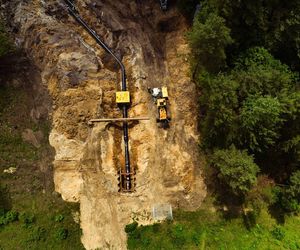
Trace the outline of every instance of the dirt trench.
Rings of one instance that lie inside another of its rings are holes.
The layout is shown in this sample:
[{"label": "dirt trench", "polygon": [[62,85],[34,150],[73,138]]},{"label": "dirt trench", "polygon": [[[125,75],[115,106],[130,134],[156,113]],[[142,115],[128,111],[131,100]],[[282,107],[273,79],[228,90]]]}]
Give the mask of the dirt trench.
[{"label": "dirt trench", "polygon": [[[174,208],[195,209],[200,206],[206,193],[201,174],[201,162],[198,152],[197,97],[195,84],[190,81],[188,59],[189,49],[184,37],[188,26],[173,5],[165,14],[159,8],[158,1],[111,1],[107,0],[97,1],[84,0],[78,4],[81,15],[123,61],[127,70],[128,83],[132,99],[129,116],[149,116],[152,120],[131,124],[129,129],[131,164],[136,170],[136,192],[129,194],[119,194],[118,189],[117,169],[124,164],[121,126],[111,124],[99,124],[91,127],[86,124],[89,119],[99,117],[120,117],[121,113],[114,102],[114,92],[121,87],[119,69],[110,56],[105,53],[67,13],[60,1],[20,1],[16,0],[8,2],[0,0],[2,11],[14,35],[17,45],[26,50],[41,72],[42,84],[47,87],[52,98],[53,104],[51,116],[52,120],[52,129],[49,140],[56,152],[54,162],[54,177],[55,187],[65,200],[73,202],[80,202],[81,224],[83,232],[82,241],[87,249],[126,249],[126,235],[123,227],[134,219],[143,224],[152,223],[151,215],[152,205],[159,203],[171,203]],[[168,86],[170,98],[171,123],[169,129],[162,129],[156,123],[156,108],[147,91],[147,87],[162,86]]]}]

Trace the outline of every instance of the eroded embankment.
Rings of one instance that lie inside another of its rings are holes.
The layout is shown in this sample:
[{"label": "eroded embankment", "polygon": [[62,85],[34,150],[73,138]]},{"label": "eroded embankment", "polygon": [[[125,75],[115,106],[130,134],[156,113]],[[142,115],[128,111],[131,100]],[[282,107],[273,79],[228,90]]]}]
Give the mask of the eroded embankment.
[{"label": "eroded embankment", "polygon": [[[2,5],[15,36],[16,42],[28,52],[42,72],[42,84],[46,85],[53,100],[52,127],[50,142],[56,151],[54,164],[56,189],[65,200],[81,203],[81,226],[83,230],[82,241],[87,249],[104,248],[126,249],[126,238],[124,227],[134,216],[142,223],[151,223],[149,214],[153,205],[157,203],[170,203],[175,207],[194,209],[199,206],[205,195],[205,188],[201,176],[198,148],[196,89],[190,79],[187,58],[189,51],[184,37],[186,28],[183,18],[173,8],[164,14],[160,11],[157,1],[107,1],[85,1],[79,3],[80,13],[114,51],[122,58],[127,70],[129,89],[132,94],[132,104],[128,116],[151,116],[151,121],[131,124],[129,132],[132,167],[136,167],[136,192],[128,195],[118,193],[117,169],[124,164],[121,126],[109,124],[100,124],[91,128],[86,124],[89,119],[99,117],[120,117],[121,113],[114,103],[114,93],[119,88],[120,76],[117,66],[113,61],[66,12],[61,4],[55,1],[42,2],[38,1],[12,1]],[[170,100],[170,107],[172,119],[170,128],[165,130],[158,127],[156,123],[156,109],[147,91],[147,87],[168,85]]]}]

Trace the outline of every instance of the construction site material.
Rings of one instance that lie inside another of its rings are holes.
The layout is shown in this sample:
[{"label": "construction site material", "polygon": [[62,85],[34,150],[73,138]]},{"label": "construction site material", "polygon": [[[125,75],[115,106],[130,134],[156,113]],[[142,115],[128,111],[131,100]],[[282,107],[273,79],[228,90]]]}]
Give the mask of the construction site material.
[{"label": "construction site material", "polygon": [[[124,65],[121,61],[112,51],[100,38],[94,30],[90,28],[86,22],[81,18],[73,2],[69,0],[65,0],[69,12],[80,25],[87,31],[102,48],[114,58],[119,65],[121,69],[121,77],[122,81],[121,88],[122,91],[127,91],[126,80],[126,73]],[[128,192],[133,191],[133,187],[131,181],[131,172],[129,151],[128,124],[125,120],[123,123],[123,136],[125,151],[124,149],[125,155],[125,171],[126,175],[121,175],[121,178],[126,178],[122,182],[123,186],[121,190],[125,190]],[[128,103],[121,103],[121,107],[123,115],[123,118],[127,118],[128,114]],[[123,173],[124,169],[120,168],[120,173]]]},{"label": "construction site material", "polygon": [[105,118],[91,119],[89,122],[89,124],[100,122],[122,122],[133,121],[146,120],[150,120],[150,118],[148,117],[139,117],[135,118]]},{"label": "construction site material", "polygon": [[170,118],[168,115],[167,103],[168,97],[168,92],[167,87],[163,87],[159,88],[148,88],[148,92],[151,94],[156,105],[158,110],[158,113],[157,122],[161,123],[164,128],[166,128],[169,126]]},{"label": "construction site material", "polygon": [[169,204],[154,204],[152,210],[152,216],[155,221],[159,221],[166,220],[166,219],[171,220],[173,219],[172,206]]}]

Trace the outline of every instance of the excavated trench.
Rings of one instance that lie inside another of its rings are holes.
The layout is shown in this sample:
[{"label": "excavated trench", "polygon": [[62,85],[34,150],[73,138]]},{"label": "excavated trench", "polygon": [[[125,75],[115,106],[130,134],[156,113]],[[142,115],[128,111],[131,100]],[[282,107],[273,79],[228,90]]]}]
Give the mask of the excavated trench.
[{"label": "excavated trench", "polygon": [[[54,162],[54,180],[56,189],[66,201],[80,202],[81,224],[83,232],[82,241],[87,249],[126,249],[125,225],[136,219],[142,224],[152,223],[151,214],[152,205],[160,203],[171,203],[173,208],[194,209],[198,208],[206,193],[201,174],[201,162],[198,154],[197,109],[197,99],[196,88],[189,78],[188,46],[184,38],[187,26],[184,20],[173,6],[165,13],[160,10],[158,0],[134,1],[84,0],[77,3],[81,15],[90,26],[94,29],[122,60],[126,68],[132,103],[128,117],[149,116],[151,120],[130,124],[129,131],[131,164],[136,170],[136,192],[129,194],[118,193],[118,169],[124,165],[121,124],[102,123],[91,127],[86,123],[90,118],[105,117],[121,117],[121,112],[115,104],[115,91],[120,89],[120,74],[118,67],[110,56],[69,16],[61,1],[23,1],[19,0],[7,1],[0,0],[2,12],[5,16],[18,46],[24,49],[40,70],[43,85],[47,87],[53,102],[51,117],[52,121],[52,129],[49,140],[56,152]],[[168,87],[170,99],[170,109],[172,120],[168,129],[160,128],[156,122],[156,108],[147,91],[147,87],[164,86]]]}]

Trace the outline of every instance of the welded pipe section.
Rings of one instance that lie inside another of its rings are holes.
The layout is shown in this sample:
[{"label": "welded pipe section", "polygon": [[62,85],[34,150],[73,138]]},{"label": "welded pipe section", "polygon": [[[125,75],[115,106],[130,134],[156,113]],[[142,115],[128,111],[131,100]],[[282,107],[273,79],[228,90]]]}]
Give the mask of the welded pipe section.
[{"label": "welded pipe section", "polygon": [[[114,58],[119,65],[121,69],[121,73],[122,81],[121,89],[122,91],[126,91],[127,90],[126,81],[126,73],[125,68],[122,62],[121,61],[112,51],[100,38],[93,29],[91,29],[88,25],[80,16],[73,2],[69,0],[65,0],[69,12],[80,25],[85,28],[85,29],[95,40],[102,48]],[[129,147],[128,128],[128,124],[127,122],[123,122],[123,136],[125,148],[125,169],[126,173],[125,182],[125,190],[130,191],[132,187],[131,182],[130,160],[129,151]],[[126,104],[125,103],[122,107],[123,118],[127,118],[128,116],[128,108]]]}]

